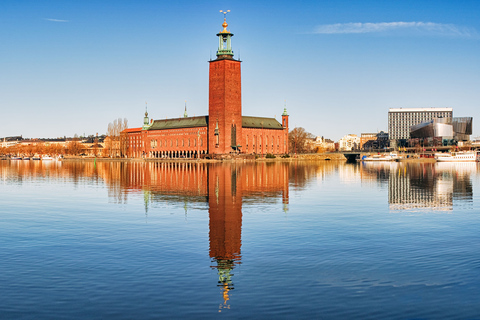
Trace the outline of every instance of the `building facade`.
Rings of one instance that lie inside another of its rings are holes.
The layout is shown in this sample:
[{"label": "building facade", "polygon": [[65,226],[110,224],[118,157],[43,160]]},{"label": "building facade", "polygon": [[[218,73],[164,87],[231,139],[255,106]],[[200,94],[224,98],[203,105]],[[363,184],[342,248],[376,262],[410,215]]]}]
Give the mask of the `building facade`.
[{"label": "building facade", "polygon": [[376,140],[377,138],[377,133],[361,133],[360,139],[360,143],[359,148],[362,149],[367,142],[371,142]]},{"label": "building facade", "polygon": [[395,144],[398,140],[406,140],[410,138],[410,127],[438,118],[453,118],[453,108],[390,108],[388,115],[388,127],[389,139],[391,140],[391,144]]},{"label": "building facade", "polygon": [[311,139],[307,139],[307,143],[311,144],[310,149],[311,149],[317,152],[335,151],[335,144],[333,140],[324,138],[324,136],[316,136],[315,138]]},{"label": "building facade", "polygon": [[183,118],[155,120],[150,120],[146,111],[143,127],[127,129],[122,132],[125,154],[123,156],[132,157],[159,158],[195,158],[199,157],[234,154],[283,154],[288,153],[288,115],[285,108],[282,117],[282,124],[273,118],[250,116],[242,116],[241,85],[241,61],[235,59],[231,45],[231,39],[234,34],[227,30],[228,25],[225,18],[222,25],[223,30],[218,33],[219,45],[216,55],[216,59],[209,61],[209,101],[208,116],[188,117],[186,110]]},{"label": "building facade", "polygon": [[388,137],[388,133],[383,131],[381,131],[377,133],[363,133],[361,134],[360,143],[360,150],[372,151],[374,150],[385,149],[389,148],[390,145]]},{"label": "building facade", "polygon": [[470,136],[472,133],[472,129],[473,117],[463,117],[461,118],[439,118],[428,121],[411,127],[410,136],[413,139],[422,139],[422,141],[436,139],[443,145],[457,144],[461,145],[465,142],[470,140]]},{"label": "building facade", "polygon": [[360,146],[360,137],[359,137],[355,134],[348,134],[340,139],[338,143],[339,143],[339,150],[342,151],[347,151],[358,150]]}]

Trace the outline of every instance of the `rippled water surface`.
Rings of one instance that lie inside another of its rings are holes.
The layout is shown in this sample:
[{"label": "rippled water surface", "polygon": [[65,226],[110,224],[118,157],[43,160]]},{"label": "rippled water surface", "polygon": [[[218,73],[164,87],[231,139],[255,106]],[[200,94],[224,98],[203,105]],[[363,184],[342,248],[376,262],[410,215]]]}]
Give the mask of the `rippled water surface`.
[{"label": "rippled water surface", "polygon": [[351,164],[330,162],[252,163],[207,164],[203,163],[2,161],[0,167],[0,319],[121,319],[210,318],[399,319],[480,319],[480,165],[473,163],[404,164],[398,163]]}]

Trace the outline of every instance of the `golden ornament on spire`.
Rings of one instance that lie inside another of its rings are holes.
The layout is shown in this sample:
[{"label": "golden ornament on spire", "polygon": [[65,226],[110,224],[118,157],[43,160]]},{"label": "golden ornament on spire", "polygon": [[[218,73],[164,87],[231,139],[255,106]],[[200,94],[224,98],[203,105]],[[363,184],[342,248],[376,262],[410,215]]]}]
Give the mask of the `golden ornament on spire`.
[{"label": "golden ornament on spire", "polygon": [[223,29],[221,32],[222,33],[229,33],[229,31],[227,29],[228,25],[226,21],[226,16],[228,12],[229,14],[230,10],[225,10],[227,11],[219,10],[221,11],[219,12],[224,14],[224,21],[222,25]]}]

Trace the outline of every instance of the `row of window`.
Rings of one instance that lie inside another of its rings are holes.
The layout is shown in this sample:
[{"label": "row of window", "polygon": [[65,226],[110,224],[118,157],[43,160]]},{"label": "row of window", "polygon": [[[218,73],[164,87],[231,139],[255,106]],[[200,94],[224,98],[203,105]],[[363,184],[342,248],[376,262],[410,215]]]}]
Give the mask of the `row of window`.
[{"label": "row of window", "polygon": [[[263,141],[262,136],[258,137],[254,135],[251,140],[253,147],[252,145],[252,150],[256,151],[256,146],[258,146],[261,150],[262,148],[262,143]],[[267,152],[271,144],[271,151],[274,152],[275,138],[273,135],[270,140],[268,136],[265,136],[265,147]],[[248,152],[249,150],[249,146],[250,138],[248,134],[246,137],[246,150],[244,151]],[[277,136],[277,152],[279,151],[280,145],[280,136]],[[284,148],[286,148],[286,142],[284,139]]]},{"label": "row of window", "polygon": [[[150,141],[150,146],[152,149],[164,147],[169,147],[167,146],[173,147],[175,143],[175,147],[181,146],[183,147],[187,146],[189,147],[193,146],[196,147],[197,145],[197,139],[181,139],[179,142],[179,139],[174,139],[176,140],[171,139],[167,140],[167,139],[162,140],[152,139]],[[203,137],[198,139],[200,147],[203,147]]]}]

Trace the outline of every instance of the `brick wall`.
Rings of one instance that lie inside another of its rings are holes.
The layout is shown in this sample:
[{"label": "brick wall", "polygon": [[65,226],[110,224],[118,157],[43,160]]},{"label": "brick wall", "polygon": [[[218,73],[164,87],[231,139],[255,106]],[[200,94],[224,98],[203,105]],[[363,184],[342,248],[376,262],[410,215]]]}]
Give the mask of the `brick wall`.
[{"label": "brick wall", "polygon": [[[232,147],[232,129],[236,131],[236,144],[241,145],[242,129],[241,75],[240,61],[229,59],[214,60],[210,62],[209,79],[209,153],[216,154],[227,154],[233,151]],[[217,137],[214,132],[218,122],[219,136]]]}]

